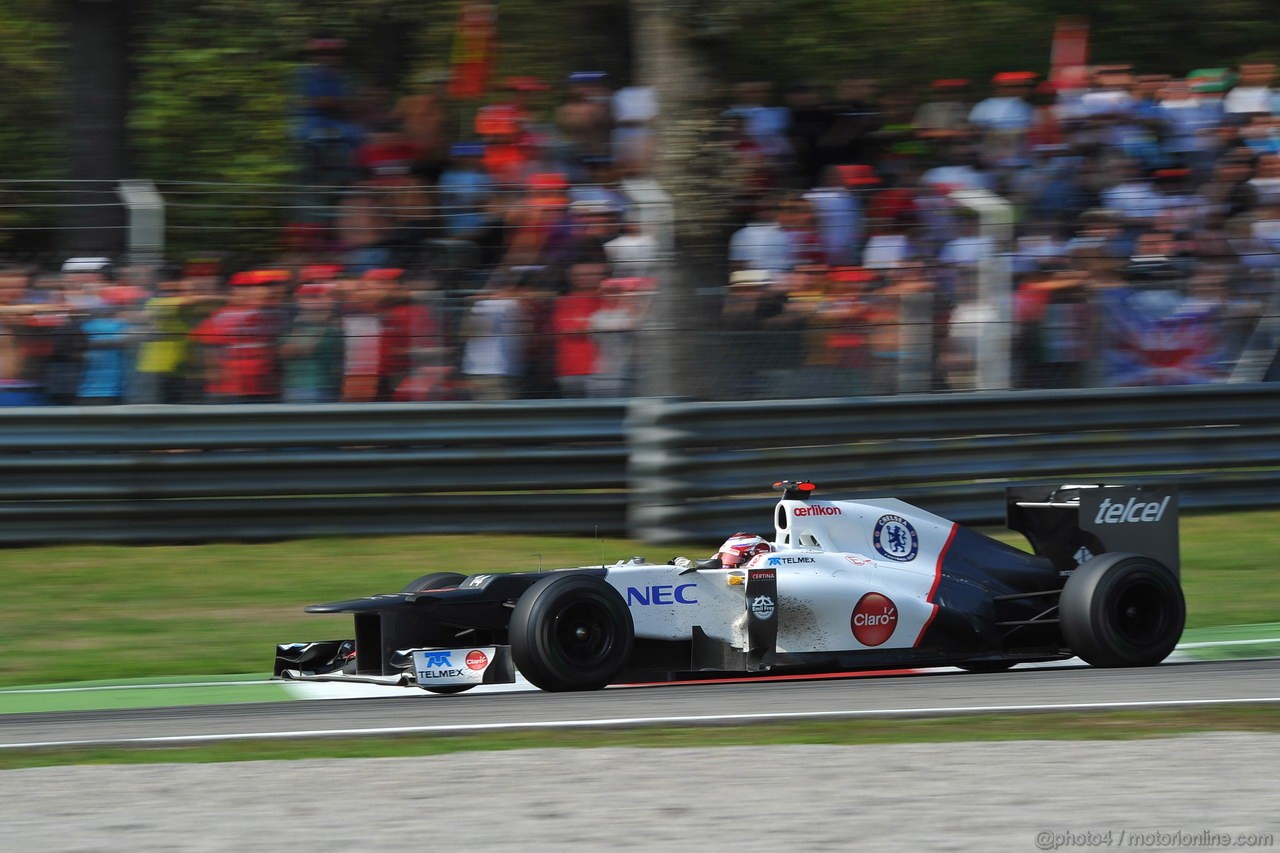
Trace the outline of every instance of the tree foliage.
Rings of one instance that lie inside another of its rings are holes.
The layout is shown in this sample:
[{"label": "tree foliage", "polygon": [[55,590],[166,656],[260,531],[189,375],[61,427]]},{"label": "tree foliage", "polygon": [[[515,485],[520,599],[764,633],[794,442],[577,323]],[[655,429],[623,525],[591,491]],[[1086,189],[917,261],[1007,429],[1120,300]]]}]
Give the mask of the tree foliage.
[{"label": "tree foliage", "polygon": [[[936,76],[966,76],[981,81],[1000,68],[1047,69],[1054,21],[1060,15],[1086,16],[1091,20],[1092,57],[1098,61],[1130,61],[1141,71],[1184,73],[1193,68],[1280,57],[1280,19],[1268,0],[954,0],[663,0],[659,5],[678,17],[693,49],[701,52],[719,85],[749,78],[829,83],[846,76],[873,77],[891,85],[919,85]],[[136,0],[130,130],[138,173],[159,181],[281,182],[290,180],[289,121],[294,106],[293,79],[306,39],[321,35],[342,36],[350,41],[350,67],[377,98],[390,99],[404,91],[420,70],[447,68],[459,1],[367,0]],[[59,119],[66,103],[61,51],[64,23],[48,0],[0,0],[0,77],[8,82],[0,96],[0,179],[54,177],[65,171]],[[498,76],[532,73],[557,83],[571,70],[599,69],[624,83],[642,63],[630,53],[631,8],[654,0],[500,0]],[[197,217],[224,216],[247,231],[271,218],[270,211],[241,210]],[[22,215],[0,207],[0,226],[14,227]],[[187,215],[179,205],[170,218],[181,225]]]}]

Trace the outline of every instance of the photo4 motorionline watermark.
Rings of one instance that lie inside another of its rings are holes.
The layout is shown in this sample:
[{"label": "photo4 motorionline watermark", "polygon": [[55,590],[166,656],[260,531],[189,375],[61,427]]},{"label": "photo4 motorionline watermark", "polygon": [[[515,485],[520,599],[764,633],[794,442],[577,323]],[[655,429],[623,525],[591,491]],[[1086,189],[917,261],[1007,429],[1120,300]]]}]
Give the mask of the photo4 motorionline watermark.
[{"label": "photo4 motorionline watermark", "polygon": [[1041,830],[1035,836],[1035,847],[1040,850],[1055,850],[1082,847],[1172,848],[1263,848],[1275,846],[1275,833],[1239,833],[1209,830],[1139,831],[1121,829],[1117,830]]}]

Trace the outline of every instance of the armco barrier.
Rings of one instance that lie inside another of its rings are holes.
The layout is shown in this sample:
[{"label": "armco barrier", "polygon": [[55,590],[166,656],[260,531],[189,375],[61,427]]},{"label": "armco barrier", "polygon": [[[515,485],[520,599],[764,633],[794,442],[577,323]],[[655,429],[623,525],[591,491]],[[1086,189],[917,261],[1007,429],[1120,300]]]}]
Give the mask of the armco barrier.
[{"label": "armco barrier", "polygon": [[0,413],[0,545],[82,541],[161,542],[274,539],[314,535],[493,531],[572,534],[617,533],[624,529],[626,494],[625,402],[529,402],[502,404],[402,404],[302,407],[271,405],[186,407],[140,406],[82,409],[8,409]]},{"label": "armco barrier", "polygon": [[718,540],[739,529],[768,528],[772,481],[810,477],[826,496],[897,496],[963,522],[999,522],[1003,511],[1003,487],[1010,482],[1173,481],[1180,486],[1184,508],[1280,506],[1280,385],[1260,384],[1176,388],[987,393],[733,403],[707,403],[660,399],[452,404],[443,403],[292,407],[278,405],[0,409],[0,545],[82,541],[163,542],[276,539],[333,534],[484,532],[631,535],[657,542]]},{"label": "armco barrier", "polygon": [[1280,504],[1280,385],[1258,384],[1168,388],[1014,392],[804,400],[761,403],[689,403],[655,399],[634,401],[629,417],[631,500],[628,519],[631,534],[654,542],[720,539],[738,529],[769,528],[769,507],[775,499],[761,488],[776,480],[808,478],[818,482],[821,495],[899,497],[956,520],[977,524],[1002,521],[1004,485],[1015,482],[1171,481],[1180,485],[1183,507],[1208,508]]}]

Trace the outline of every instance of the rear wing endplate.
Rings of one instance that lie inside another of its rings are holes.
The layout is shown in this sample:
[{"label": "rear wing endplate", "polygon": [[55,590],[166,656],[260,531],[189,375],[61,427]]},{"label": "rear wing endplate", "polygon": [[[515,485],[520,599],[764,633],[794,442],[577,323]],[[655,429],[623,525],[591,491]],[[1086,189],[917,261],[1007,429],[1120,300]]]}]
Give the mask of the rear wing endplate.
[{"label": "rear wing endplate", "polygon": [[1025,535],[1037,554],[1048,557],[1059,571],[1071,570],[1092,557],[1105,552],[1128,552],[1142,554],[1157,559],[1177,575],[1180,571],[1177,488],[1173,486],[1126,485],[1037,485],[1006,488],[1006,526]]}]

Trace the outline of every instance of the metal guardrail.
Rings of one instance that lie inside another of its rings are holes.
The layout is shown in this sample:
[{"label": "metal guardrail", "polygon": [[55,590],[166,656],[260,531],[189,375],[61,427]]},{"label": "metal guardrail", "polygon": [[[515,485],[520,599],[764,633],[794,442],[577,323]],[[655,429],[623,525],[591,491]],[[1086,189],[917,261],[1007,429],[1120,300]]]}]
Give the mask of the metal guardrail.
[{"label": "metal guardrail", "polygon": [[315,535],[483,532],[630,535],[656,542],[719,540],[736,530],[759,528],[775,498],[766,485],[779,479],[812,478],[825,496],[896,496],[968,524],[1002,521],[1004,485],[1015,482],[1171,481],[1179,484],[1184,508],[1280,506],[1280,385],[1258,384],[1169,388],[987,393],[706,404],[667,399],[310,406],[137,406],[0,410],[0,546],[95,541],[135,543],[281,539]]},{"label": "metal guardrail", "polygon": [[532,401],[512,404],[370,404],[358,406],[124,406],[107,408],[8,409],[0,416],[0,545],[72,541],[173,542],[276,539],[318,535],[387,533],[544,532],[585,535],[622,531],[626,519],[625,401],[558,403]]},{"label": "metal guardrail", "polygon": [[817,481],[823,495],[899,497],[964,523],[997,523],[1003,520],[1005,486],[1015,482],[1169,481],[1179,483],[1184,508],[1218,508],[1280,504],[1280,386],[1257,384],[1138,389],[989,393],[730,404],[637,400],[630,412],[630,480],[632,496],[627,523],[633,535],[655,542],[721,538],[735,530],[759,527],[775,498],[761,496],[763,483],[807,477]]}]

